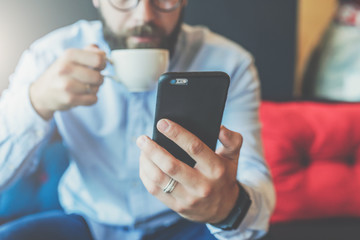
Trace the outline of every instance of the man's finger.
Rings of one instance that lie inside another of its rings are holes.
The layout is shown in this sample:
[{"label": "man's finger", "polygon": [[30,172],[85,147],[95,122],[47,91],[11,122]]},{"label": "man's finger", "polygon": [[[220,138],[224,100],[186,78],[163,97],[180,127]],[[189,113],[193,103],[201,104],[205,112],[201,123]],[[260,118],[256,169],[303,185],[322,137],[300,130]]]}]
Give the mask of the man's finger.
[{"label": "man's finger", "polygon": [[[147,177],[151,182],[159,188],[164,188],[166,184],[170,179],[170,177],[163,172],[154,162],[147,157],[147,155],[142,153],[140,157],[140,169]],[[155,195],[158,193],[152,192],[153,195]]]},{"label": "man's finger", "polygon": [[157,123],[157,127],[159,131],[175,143],[185,151],[196,161],[196,168],[201,169],[201,171],[205,171],[207,174],[211,174],[213,172],[213,168],[216,167],[218,159],[213,151],[197,137],[179,125],[167,119],[162,119]]},{"label": "man's finger", "polygon": [[243,140],[242,136],[238,133],[230,130],[223,126],[221,126],[219,135],[219,139],[223,146],[220,151],[216,151],[222,156],[229,159],[236,159],[239,157],[240,149],[242,145]]},{"label": "man's finger", "polygon": [[96,50],[94,51],[99,50],[100,50],[99,46],[98,45],[93,43],[94,44],[91,44],[85,47],[84,49],[91,50]]},{"label": "man's finger", "polygon": [[97,101],[98,100],[96,95],[94,94],[76,94],[78,95],[74,95],[70,98],[69,103],[70,104],[73,106],[90,106],[96,103]]},{"label": "man's finger", "polygon": [[65,60],[72,62],[92,68],[101,70],[105,68],[106,64],[106,56],[105,52],[101,51],[92,51],[81,49],[67,49],[64,56]]},{"label": "man's finger", "polygon": [[87,67],[79,65],[73,65],[71,71],[71,76],[80,81],[84,83],[93,85],[98,86],[100,86],[103,82],[104,81],[103,77],[100,72],[93,69],[91,69]]},{"label": "man's finger", "polygon": [[[157,196],[160,194],[168,194],[170,193],[165,193],[163,190],[168,184],[172,178],[167,175],[163,172],[161,170],[153,161],[148,158],[146,154],[142,153],[140,157],[140,174],[145,175],[146,175],[146,180],[152,182],[148,184],[152,186],[152,188],[147,190],[153,195]],[[170,195],[172,195],[180,199],[184,197],[186,194],[183,188],[183,184],[182,186],[178,181]]]},{"label": "man's finger", "polygon": [[159,167],[160,170],[170,177],[175,179],[177,181],[186,186],[193,186],[196,182],[200,180],[197,176],[194,169],[174,157],[168,152],[163,148],[153,141],[146,136],[140,136],[137,140],[137,144],[139,147],[154,164]]},{"label": "man's finger", "polygon": [[61,84],[63,85],[59,87],[61,88],[66,92],[76,94],[95,94],[98,92],[99,88],[99,86],[97,85],[88,84],[81,82],[76,79],[67,79],[67,81],[63,81]]},{"label": "man's finger", "polygon": [[153,195],[167,206],[175,211],[176,210],[177,200],[172,194],[162,194],[162,188],[156,185],[149,179],[147,175],[142,168],[141,170],[140,168],[140,178],[148,192]]},{"label": "man's finger", "polygon": [[148,191],[151,194],[157,197],[158,198],[163,198],[163,201],[166,201],[166,198],[172,198],[171,194],[165,195],[163,193],[162,187],[157,184],[149,177],[147,171],[146,173],[145,168],[140,168],[139,172],[140,178],[142,181],[145,187]]}]

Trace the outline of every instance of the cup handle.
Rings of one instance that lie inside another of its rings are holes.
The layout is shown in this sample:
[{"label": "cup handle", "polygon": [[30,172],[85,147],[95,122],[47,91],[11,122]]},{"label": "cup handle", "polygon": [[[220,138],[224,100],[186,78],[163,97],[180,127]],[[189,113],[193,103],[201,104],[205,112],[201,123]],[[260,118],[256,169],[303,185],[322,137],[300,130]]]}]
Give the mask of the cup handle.
[{"label": "cup handle", "polygon": [[[101,75],[105,78],[109,78],[117,82],[119,82],[119,81],[116,76],[104,74]],[[106,56],[106,60],[109,64],[113,65],[113,62],[110,57]]]}]

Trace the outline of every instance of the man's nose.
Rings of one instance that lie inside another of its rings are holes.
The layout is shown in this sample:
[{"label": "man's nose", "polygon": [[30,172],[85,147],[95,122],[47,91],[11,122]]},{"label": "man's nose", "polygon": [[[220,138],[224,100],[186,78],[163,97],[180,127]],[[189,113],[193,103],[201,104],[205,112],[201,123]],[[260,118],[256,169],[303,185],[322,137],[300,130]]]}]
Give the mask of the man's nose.
[{"label": "man's nose", "polygon": [[155,18],[157,13],[153,6],[152,5],[150,0],[141,0],[139,3],[139,4],[135,10],[136,12],[136,19],[140,22],[151,22]]}]

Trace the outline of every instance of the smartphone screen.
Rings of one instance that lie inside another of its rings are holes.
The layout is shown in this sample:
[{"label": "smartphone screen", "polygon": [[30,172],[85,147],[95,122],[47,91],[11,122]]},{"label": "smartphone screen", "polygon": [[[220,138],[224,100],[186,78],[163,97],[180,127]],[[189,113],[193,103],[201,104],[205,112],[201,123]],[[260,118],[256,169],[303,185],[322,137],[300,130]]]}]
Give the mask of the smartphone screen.
[{"label": "smartphone screen", "polygon": [[210,148],[215,151],[217,141],[219,133],[230,80],[230,78],[225,72],[179,72],[173,73],[169,72],[162,75],[159,80],[155,115],[153,140],[163,147],[176,158],[193,167],[197,163],[188,154],[177,145],[162,134],[157,130],[156,125],[159,120],[165,118],[175,122],[194,134]]}]

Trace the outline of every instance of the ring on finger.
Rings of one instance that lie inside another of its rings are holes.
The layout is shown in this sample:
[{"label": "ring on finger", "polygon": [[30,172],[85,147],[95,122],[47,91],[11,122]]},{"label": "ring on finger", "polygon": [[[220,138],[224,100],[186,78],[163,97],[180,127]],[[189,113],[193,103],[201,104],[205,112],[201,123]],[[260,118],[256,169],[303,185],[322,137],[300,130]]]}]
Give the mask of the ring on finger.
[{"label": "ring on finger", "polygon": [[177,181],[172,178],[171,178],[163,190],[164,193],[171,193],[175,188],[177,184]]}]

